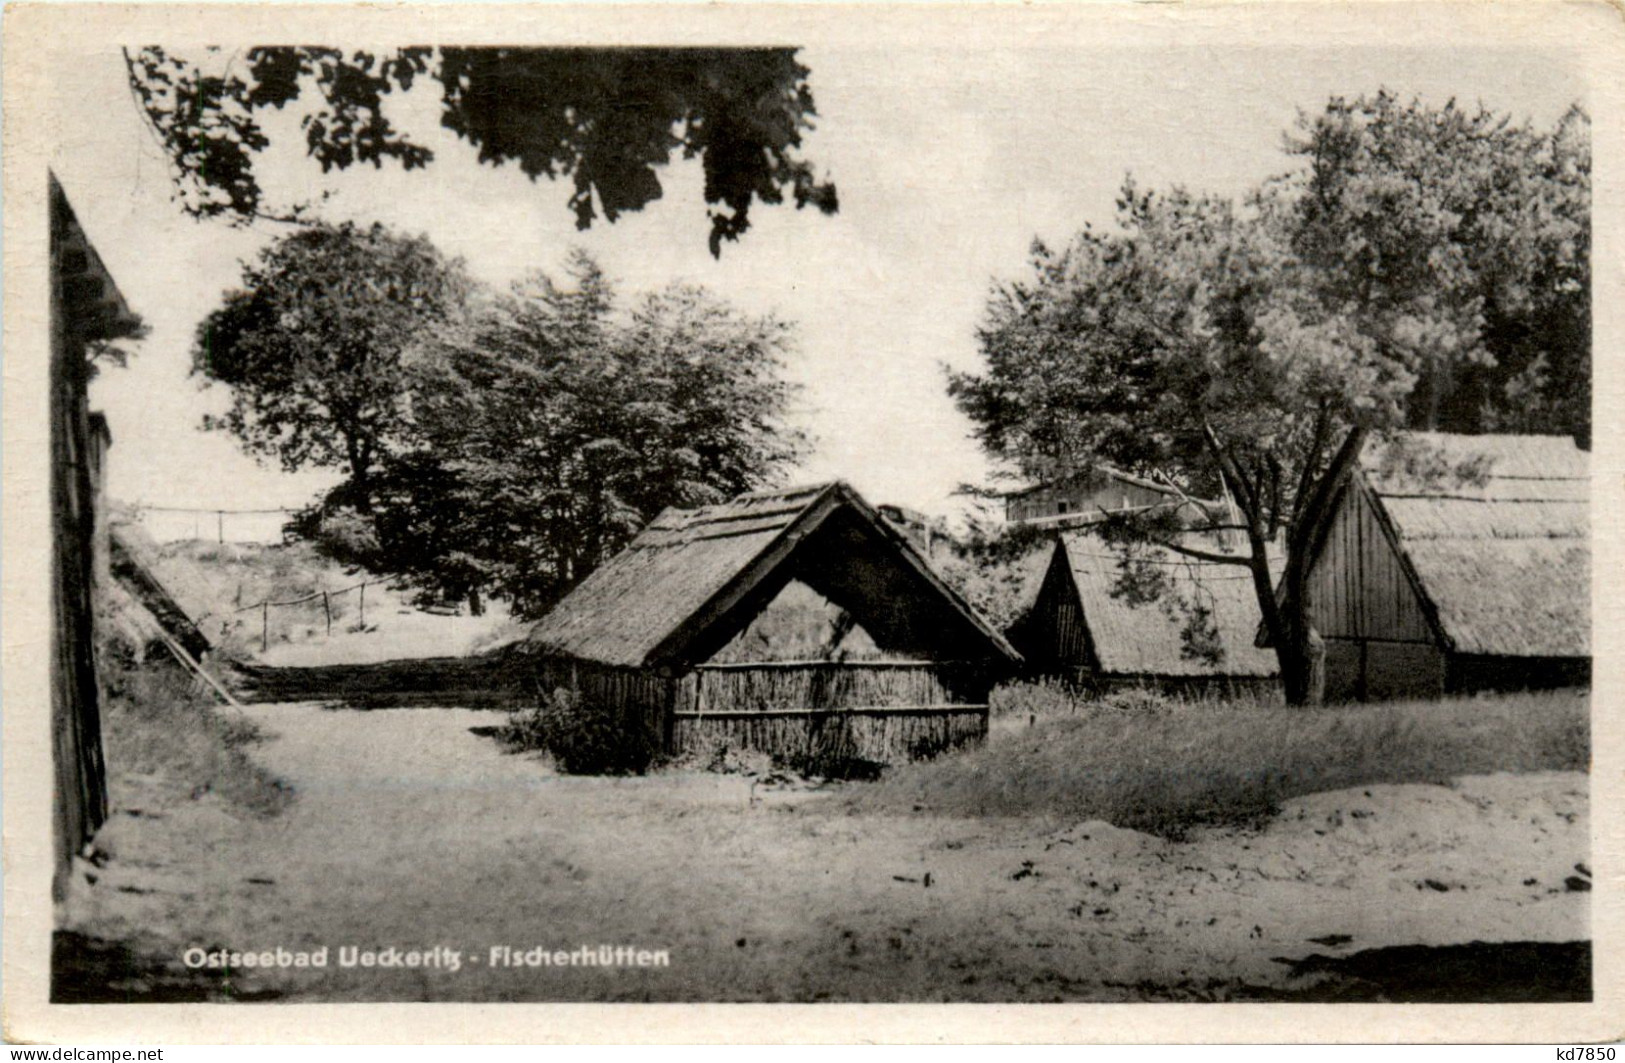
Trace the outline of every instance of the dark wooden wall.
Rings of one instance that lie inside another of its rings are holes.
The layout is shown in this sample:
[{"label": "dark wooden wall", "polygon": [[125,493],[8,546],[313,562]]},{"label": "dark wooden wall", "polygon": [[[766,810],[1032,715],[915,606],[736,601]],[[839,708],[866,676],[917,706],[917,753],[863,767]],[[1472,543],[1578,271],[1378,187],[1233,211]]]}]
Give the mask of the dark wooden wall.
[{"label": "dark wooden wall", "polygon": [[1326,698],[1335,701],[1438,696],[1446,690],[1445,656],[1401,558],[1385,529],[1375,501],[1364,484],[1355,479],[1345,488],[1308,581],[1311,622],[1326,641]]},{"label": "dark wooden wall", "polygon": [[57,858],[52,893],[62,898],[72,860],[107,817],[107,793],[101,731],[101,699],[97,669],[94,607],[100,439],[92,430],[87,397],[87,340],[82,306],[100,295],[101,281],[89,273],[90,258],[70,209],[53,185],[51,228],[50,472],[52,527],[52,721],[55,793],[52,812]]},{"label": "dark wooden wall", "polygon": [[1536,690],[1590,685],[1592,666],[1591,658],[1527,657],[1523,658],[1452,655],[1448,662],[1446,684],[1449,692],[1465,694],[1486,691]]},{"label": "dark wooden wall", "polygon": [[1053,552],[1032,609],[1013,629],[1012,637],[1031,670],[1039,673],[1074,672],[1079,669],[1092,670],[1098,665],[1089,642],[1087,628],[1065,551],[1057,548]]},{"label": "dark wooden wall", "polygon": [[1356,482],[1347,487],[1310,576],[1310,611],[1313,622],[1324,638],[1377,639],[1402,642],[1433,643],[1436,639],[1401,560],[1384,531],[1368,490]]},{"label": "dark wooden wall", "polygon": [[314,701],[338,703],[350,708],[431,707],[512,707],[536,702],[536,691],[527,662],[498,655],[464,657],[417,658],[360,664],[293,667],[270,666],[246,661],[225,662],[219,665],[222,677],[235,696],[248,703],[273,703]]}]

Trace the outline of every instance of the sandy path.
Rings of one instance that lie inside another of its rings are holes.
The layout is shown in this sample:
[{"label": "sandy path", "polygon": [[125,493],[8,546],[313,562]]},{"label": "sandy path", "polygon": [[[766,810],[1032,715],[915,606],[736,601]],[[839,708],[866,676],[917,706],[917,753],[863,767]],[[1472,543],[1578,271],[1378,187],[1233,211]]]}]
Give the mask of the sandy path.
[{"label": "sandy path", "polygon": [[[332,712],[308,705],[269,705],[250,710],[273,735],[254,755],[295,787],[299,798],[275,820],[245,821],[210,811],[209,852],[167,853],[163,822],[116,820],[121,862],[156,888],[142,895],[103,889],[82,918],[87,927],[171,925],[184,943],[236,947],[443,946],[463,953],[463,969],[244,971],[238,983],[305,999],[1118,999],[1226,996],[1242,985],[1282,985],[1286,958],[1405,944],[1588,938],[1588,895],[1564,887],[1588,851],[1585,775],[1478,776],[1454,788],[1393,785],[1294,800],[1262,833],[1214,829],[1178,845],[1105,825],[841,815],[820,793],[753,793],[743,778],[673,773],[638,779],[560,778],[533,758],[509,755],[470,729],[499,723],[503,713],[440,709]],[[491,946],[564,948],[603,943],[670,949],[666,970],[490,968]],[[1325,935],[1347,936],[1346,944],[1310,944]]]}]

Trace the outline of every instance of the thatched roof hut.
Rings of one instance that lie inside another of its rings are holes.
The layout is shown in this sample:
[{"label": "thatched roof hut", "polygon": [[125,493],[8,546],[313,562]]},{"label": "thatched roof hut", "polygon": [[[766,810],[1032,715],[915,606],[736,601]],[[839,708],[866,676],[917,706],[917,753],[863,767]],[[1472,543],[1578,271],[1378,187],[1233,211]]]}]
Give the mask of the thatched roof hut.
[{"label": "thatched roof hut", "polygon": [[1171,486],[1100,463],[1067,475],[1003,492],[1007,522],[1058,529],[1082,527],[1101,522],[1107,515],[1167,510],[1173,513],[1186,525],[1202,524],[1223,513],[1227,507],[1221,502],[1193,498]]},{"label": "thatched roof hut", "polygon": [[[1047,569],[1030,606],[1011,634],[1035,670],[1104,686],[1128,684],[1221,689],[1270,684],[1278,673],[1275,652],[1253,645],[1260,614],[1252,578],[1247,568],[1193,559],[1162,547],[1142,546],[1130,556],[1089,531],[1074,531],[1058,535]],[[1227,552],[1223,543],[1202,535],[1200,547],[1211,552]]]},{"label": "thatched roof hut", "polygon": [[[715,740],[783,752],[808,740],[809,728],[835,713],[866,720],[860,743],[874,760],[985,734],[987,691],[994,677],[1021,659],[1012,646],[935,572],[918,547],[843,482],[748,494],[727,503],[662,513],[621,553],[590,575],[534,627],[526,646],[544,662],[544,682],[568,685],[639,716],[673,752]],[[886,658],[868,661],[806,660],[710,663],[794,581],[848,612]]]},{"label": "thatched roof hut", "polygon": [[1569,437],[1409,433],[1371,445],[1337,497],[1330,517],[1311,547],[1309,615],[1326,642],[1328,697],[1365,698],[1586,682],[1590,665],[1589,457]]}]

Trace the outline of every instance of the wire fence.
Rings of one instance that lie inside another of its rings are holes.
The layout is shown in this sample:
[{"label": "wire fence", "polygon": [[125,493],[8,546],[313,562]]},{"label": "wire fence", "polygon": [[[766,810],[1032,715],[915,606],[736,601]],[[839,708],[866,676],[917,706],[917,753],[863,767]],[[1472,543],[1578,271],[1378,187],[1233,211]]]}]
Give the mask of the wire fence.
[{"label": "wire fence", "polygon": [[287,518],[301,510],[292,507],[245,508],[161,506],[137,502],[132,507],[138,519],[159,542],[183,539],[203,540],[213,539],[220,543],[233,542],[275,542],[280,540]]},{"label": "wire fence", "polygon": [[234,615],[257,610],[261,612],[262,622],[261,653],[269,650],[270,636],[270,609],[304,605],[319,599],[322,603],[327,635],[331,636],[334,614],[333,607],[335,598],[353,592],[358,593],[358,624],[365,628],[366,618],[366,587],[384,585],[389,581],[376,579],[364,581],[334,590],[324,589],[294,598],[277,601],[268,599],[232,610]]}]

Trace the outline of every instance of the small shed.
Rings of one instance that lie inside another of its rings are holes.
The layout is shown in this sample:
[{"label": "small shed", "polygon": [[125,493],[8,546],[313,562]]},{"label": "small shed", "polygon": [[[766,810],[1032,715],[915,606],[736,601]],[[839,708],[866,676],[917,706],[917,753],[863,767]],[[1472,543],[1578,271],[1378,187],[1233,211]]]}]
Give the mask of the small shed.
[{"label": "small shed", "polygon": [[[1273,690],[1279,672],[1275,652],[1254,645],[1261,614],[1250,571],[1242,567],[1198,560],[1155,545],[1137,548],[1130,563],[1123,552],[1089,531],[1070,531],[1057,536],[1048,565],[1029,607],[1011,631],[1012,638],[1036,674],[1056,676],[1104,690],[1131,685],[1171,691],[1231,694],[1260,689]],[[1210,552],[1227,552],[1223,543],[1203,535],[1200,546]],[[1125,579],[1129,564],[1150,566],[1143,578]],[[1210,646],[1218,652],[1204,655],[1201,647]]]},{"label": "small shed", "polygon": [[1488,689],[1538,688],[1589,683],[1590,671],[1589,457],[1569,437],[1410,433],[1371,445],[1336,495],[1329,517],[1311,544],[1308,600],[1310,620],[1326,641],[1326,697],[1339,700],[1421,697]]},{"label": "small shed", "polygon": [[[814,754],[838,746],[854,757],[880,762],[930,754],[986,736],[988,691],[1021,660],[1010,644],[933,570],[920,548],[843,482],[748,494],[724,504],[661,513],[624,551],[592,573],[537,624],[528,638],[543,689],[566,688],[623,712],[626,727],[643,726],[668,753],[700,752],[721,744],[782,755]],[[873,652],[867,659],[740,660],[742,632],[795,582],[846,612]]]},{"label": "small shed", "polygon": [[1137,476],[1106,465],[1096,465],[1072,474],[1007,492],[1004,497],[1006,519],[1008,523],[1067,528],[1097,523],[1108,513],[1142,512],[1150,510],[1173,509],[1192,523],[1200,522],[1222,511],[1222,503],[1190,498],[1168,485]]}]

